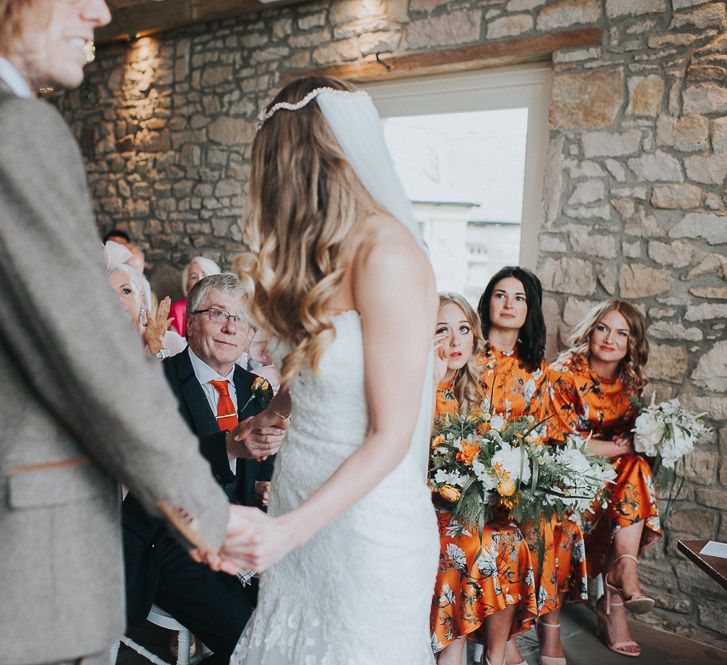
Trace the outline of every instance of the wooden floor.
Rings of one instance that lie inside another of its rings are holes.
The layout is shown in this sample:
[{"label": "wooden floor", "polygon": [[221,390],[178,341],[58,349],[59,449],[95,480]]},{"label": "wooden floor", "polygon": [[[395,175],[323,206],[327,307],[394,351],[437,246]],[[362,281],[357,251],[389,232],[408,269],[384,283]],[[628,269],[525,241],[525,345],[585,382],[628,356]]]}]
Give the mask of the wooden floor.
[{"label": "wooden floor", "polygon": [[[654,629],[632,621],[632,635],[642,648],[642,654],[638,659],[621,656],[608,650],[604,644],[595,637],[593,613],[587,605],[571,606],[566,608],[561,617],[564,644],[568,659],[568,665],[727,665],[727,652],[696,642]],[[148,624],[134,632],[134,638],[166,661],[173,662],[169,650],[170,632]],[[522,652],[529,665],[538,665],[537,645],[534,630],[522,637],[518,638]],[[148,661],[122,645],[118,655],[117,665],[148,665]],[[727,622],[727,605],[725,611]]]}]

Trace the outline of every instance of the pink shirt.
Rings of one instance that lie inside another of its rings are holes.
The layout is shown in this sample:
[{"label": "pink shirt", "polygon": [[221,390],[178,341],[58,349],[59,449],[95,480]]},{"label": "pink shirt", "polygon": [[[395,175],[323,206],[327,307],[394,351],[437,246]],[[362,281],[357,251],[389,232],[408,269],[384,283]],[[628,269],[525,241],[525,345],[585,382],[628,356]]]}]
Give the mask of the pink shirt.
[{"label": "pink shirt", "polygon": [[186,337],[186,307],[187,301],[186,298],[171,304],[169,316],[173,319],[172,321],[172,326],[178,333],[184,337]]}]

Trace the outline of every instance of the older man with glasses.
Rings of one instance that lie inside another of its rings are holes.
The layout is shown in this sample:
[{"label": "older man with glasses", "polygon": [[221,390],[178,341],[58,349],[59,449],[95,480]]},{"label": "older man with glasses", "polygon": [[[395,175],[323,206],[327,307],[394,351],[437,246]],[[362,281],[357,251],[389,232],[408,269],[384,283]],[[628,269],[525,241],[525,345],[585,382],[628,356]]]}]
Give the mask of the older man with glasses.
[{"label": "older man with glasses", "polygon": [[[231,502],[251,506],[262,505],[255,491],[256,483],[271,481],[274,457],[283,438],[285,423],[259,430],[256,437],[245,437],[239,442],[234,439],[237,425],[265,409],[273,394],[268,383],[237,365],[236,361],[248,348],[255,331],[243,314],[244,287],[234,274],[223,273],[201,279],[189,292],[187,303],[188,347],[180,353],[163,361],[163,367],[169,384],[178,399],[180,412],[200,440],[200,451],[210,464],[212,474],[225,491]],[[227,663],[257,600],[257,580],[246,580],[244,585],[237,579],[192,561],[159,521],[149,517],[130,494],[124,502],[123,515],[128,624],[135,625],[144,620],[153,602],[167,611],[212,649],[215,663]]]}]

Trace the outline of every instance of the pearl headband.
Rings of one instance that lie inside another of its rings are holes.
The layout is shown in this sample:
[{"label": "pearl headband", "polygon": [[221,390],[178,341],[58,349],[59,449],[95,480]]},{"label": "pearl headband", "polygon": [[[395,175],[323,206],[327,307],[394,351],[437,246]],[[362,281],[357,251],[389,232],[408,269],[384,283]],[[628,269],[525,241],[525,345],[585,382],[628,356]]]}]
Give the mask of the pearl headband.
[{"label": "pearl headband", "polygon": [[256,132],[263,126],[264,122],[271,118],[278,110],[294,111],[304,107],[323,93],[335,95],[364,95],[368,97],[368,93],[362,90],[353,92],[327,87],[321,87],[313,90],[296,103],[280,102],[274,105],[269,110],[262,109],[257,117]]}]

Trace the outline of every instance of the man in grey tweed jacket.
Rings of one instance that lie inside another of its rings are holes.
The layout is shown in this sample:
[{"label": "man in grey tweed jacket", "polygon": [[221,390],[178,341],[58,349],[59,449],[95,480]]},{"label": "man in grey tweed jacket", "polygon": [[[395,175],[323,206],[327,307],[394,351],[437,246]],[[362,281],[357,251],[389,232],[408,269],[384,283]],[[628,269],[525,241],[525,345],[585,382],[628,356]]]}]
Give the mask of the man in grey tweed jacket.
[{"label": "man in grey tweed jacket", "polygon": [[150,512],[163,515],[186,546],[214,556],[223,542],[226,528],[234,530],[236,519],[198,450],[198,443],[180,416],[157,360],[144,358],[139,339],[105,281],[101,246],[94,223],[81,156],[73,136],[55,108],[31,96],[31,86],[75,87],[83,80],[84,44],[110,17],[104,0],[0,0],[0,665],[64,662],[108,662],[108,647],[124,630],[124,591],[121,552],[119,480],[123,481]]}]

